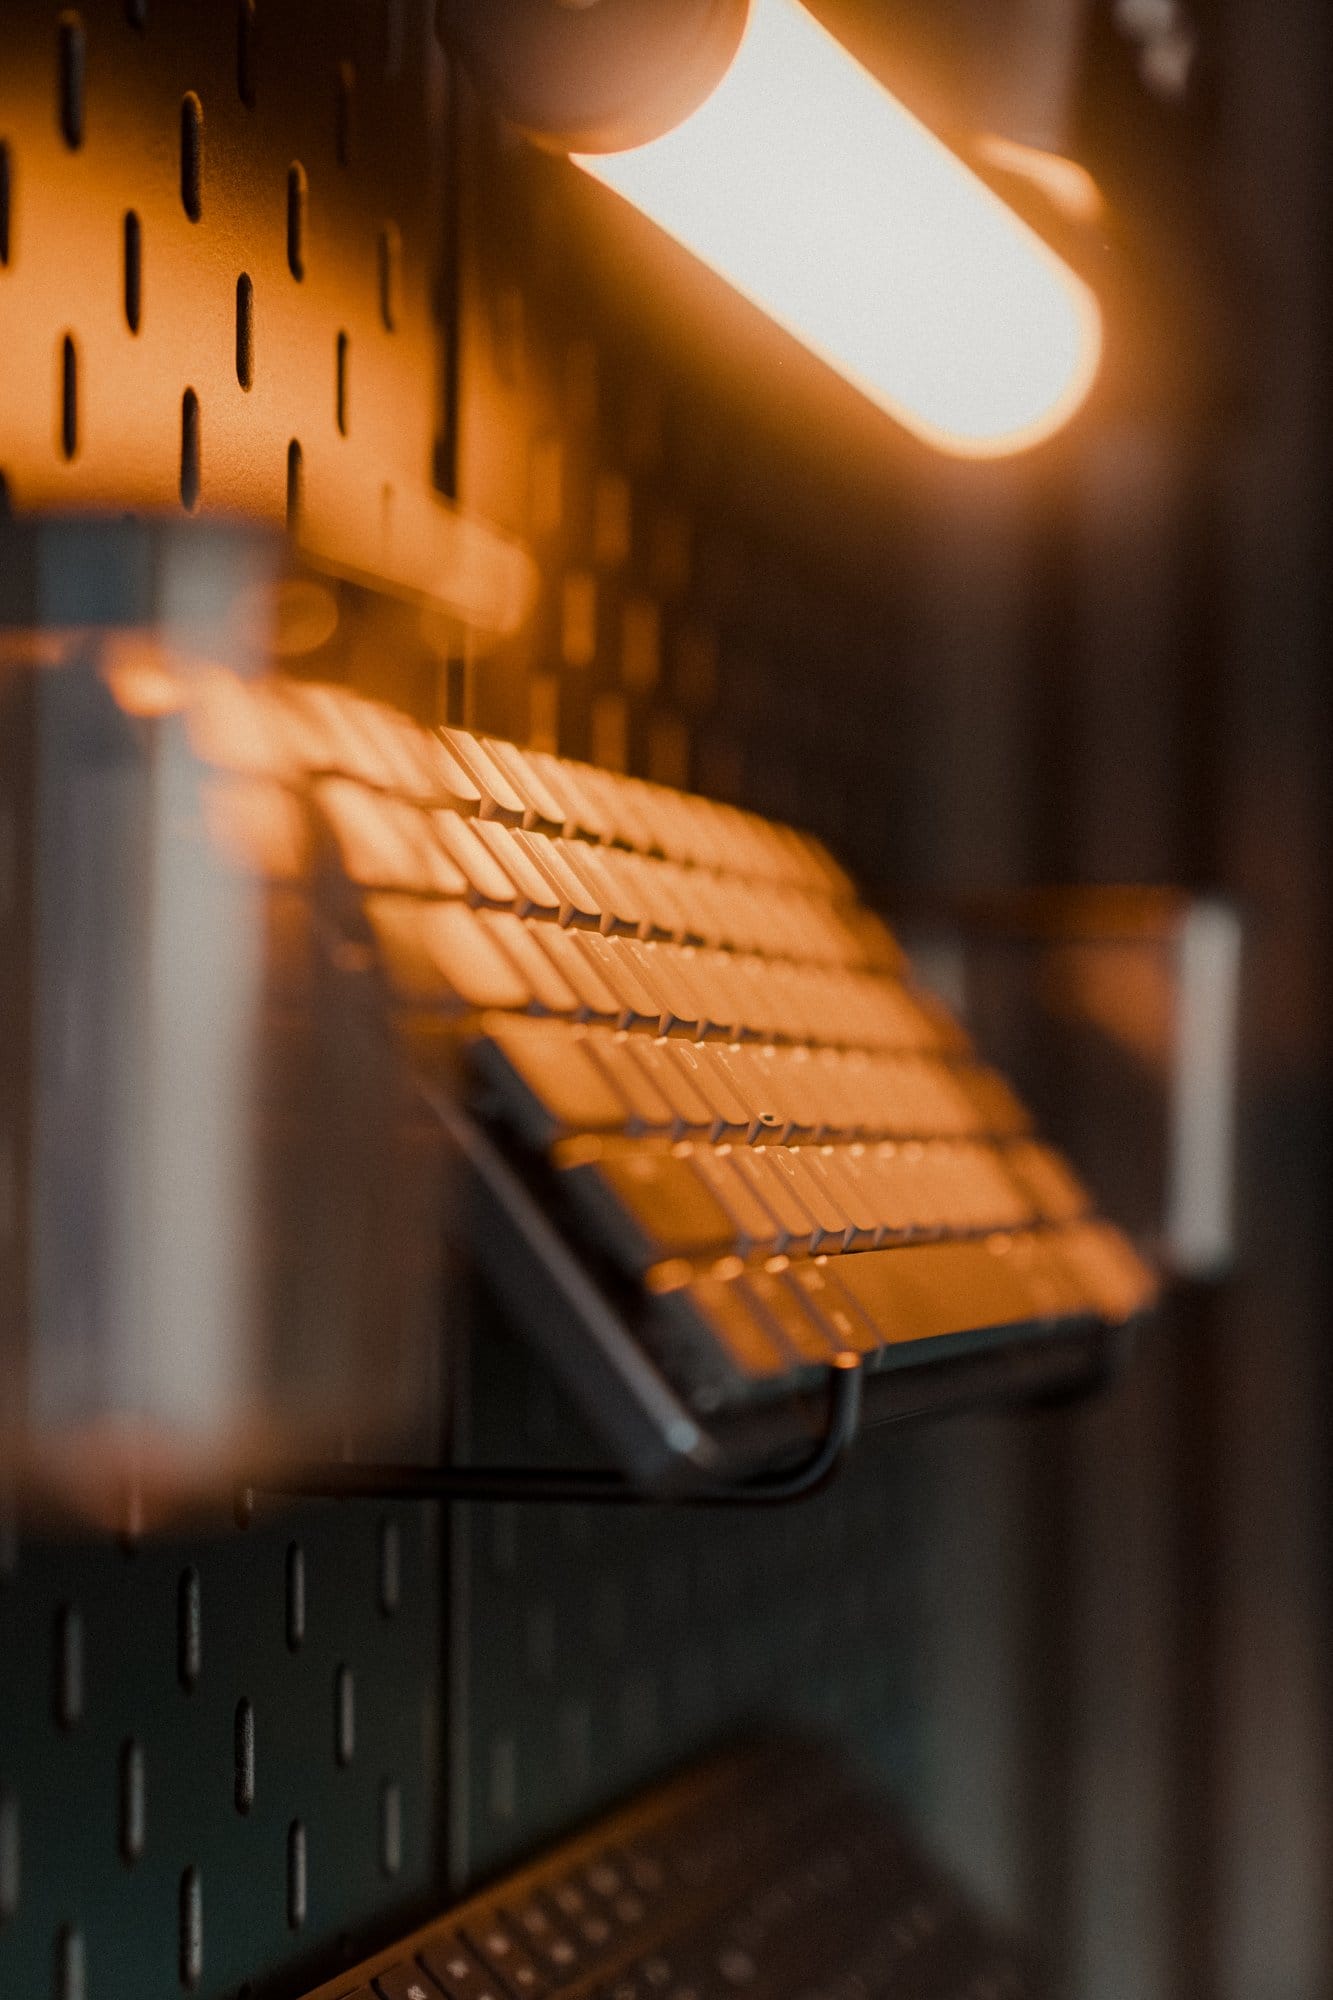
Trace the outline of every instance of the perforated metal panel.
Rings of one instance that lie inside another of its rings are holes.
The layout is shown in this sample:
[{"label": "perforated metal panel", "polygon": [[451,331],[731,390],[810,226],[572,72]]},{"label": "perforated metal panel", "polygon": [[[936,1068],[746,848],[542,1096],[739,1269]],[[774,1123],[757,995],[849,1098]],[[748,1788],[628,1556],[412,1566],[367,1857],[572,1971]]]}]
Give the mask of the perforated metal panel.
[{"label": "perforated metal panel", "polygon": [[439,1547],[434,1511],[326,1505],[172,1539],[67,1541],[7,1533],[0,1590],[0,1993],[25,1997],[232,1995],[280,1967],[305,1963],[330,1971],[341,1952],[383,1935],[386,1920],[426,1908],[439,1857]]},{"label": "perforated metal panel", "polygon": [[[909,1459],[882,1439],[869,1443],[844,1479],[815,1502],[769,1512],[493,1507],[458,1510],[453,1527],[453,1792],[450,1809],[452,1878],[473,1879],[685,1757],[765,1717],[843,1735],[871,1771],[905,1789],[913,1772],[911,1658],[906,1638],[913,1622]],[[589,1464],[596,1452],[556,1385],[489,1311],[474,1347],[471,1444],[480,1460]]]},{"label": "perforated metal panel", "polygon": [[103,506],[308,517],[317,537],[357,545],[363,566],[392,576],[417,567],[437,512],[432,485],[443,442],[440,220],[444,203],[445,71],[424,0],[162,0],[91,0],[77,8],[10,0],[0,24],[0,470],[14,506]]}]

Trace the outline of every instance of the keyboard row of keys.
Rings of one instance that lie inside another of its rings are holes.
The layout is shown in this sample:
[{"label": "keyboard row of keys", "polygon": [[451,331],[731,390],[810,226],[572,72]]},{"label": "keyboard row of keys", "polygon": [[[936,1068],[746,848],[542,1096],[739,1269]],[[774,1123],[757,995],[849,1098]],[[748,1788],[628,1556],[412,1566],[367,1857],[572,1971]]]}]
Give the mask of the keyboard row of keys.
[{"label": "keyboard row of keys", "polygon": [[[366,909],[398,997],[412,1007],[444,1011],[491,1006],[698,1040],[785,1042],[872,1051],[964,1052],[966,1044],[907,988],[875,975],[763,960],[758,955],[692,948],[525,922],[511,911],[375,893],[366,898]],[[483,998],[497,982],[505,998]]]},{"label": "keyboard row of keys", "polygon": [[850,881],[817,840],[748,812],[638,779],[563,760],[459,729],[425,727],[386,707],[340,688],[277,678],[248,683],[221,669],[199,677],[187,719],[196,752],[221,768],[291,782],[310,776],[343,779],[424,808],[441,808],[547,834],[663,858],[690,867],[851,902]]},{"label": "keyboard row of keys", "polygon": [[333,833],[347,877],[361,888],[430,896],[464,897],[478,907],[493,907],[578,928],[756,953],[803,963],[862,967],[868,959],[884,967],[897,963],[891,942],[859,916],[853,921],[820,893],[775,883],[756,896],[754,886],[733,875],[509,826],[501,820],[470,819],[451,811],[433,811],[342,778],[328,778],[315,789],[319,809]]},{"label": "keyboard row of keys", "polygon": [[1085,1229],[1095,1238],[1096,1224],[1075,1232],[1049,1230],[971,1240],[901,1246],[802,1261],[776,1256],[756,1266],[729,1259],[703,1275],[683,1261],[671,1260],[647,1274],[653,1303],[644,1334],[663,1366],[702,1415],[819,1376],[838,1354],[853,1352],[872,1368],[893,1365],[896,1350],[921,1340],[981,1342],[999,1332],[1051,1321],[1102,1318],[1113,1294],[1120,1319],[1133,1311],[1127,1272],[1110,1270],[1111,1249],[1099,1241],[1077,1239]]},{"label": "keyboard row of keys", "polygon": [[962,1236],[1027,1227],[1045,1220],[996,1148],[975,1144],[744,1146],[680,1143],[666,1150],[585,1136],[559,1144],[554,1152],[565,1194],[598,1247],[636,1277],[665,1258],[704,1263],[733,1253],[749,1259],[782,1252],[797,1256],[863,1250],[911,1237]]},{"label": "keyboard row of keys", "polygon": [[696,1042],[522,1018],[487,1015],[472,1054],[499,1114],[531,1144],[544,1148],[561,1136],[613,1134],[670,1139],[706,1137],[714,1141],[807,1143],[839,1140],[1004,1138],[1022,1131],[1021,1113],[992,1087],[987,1073],[920,1055],[883,1055],[781,1046]]}]

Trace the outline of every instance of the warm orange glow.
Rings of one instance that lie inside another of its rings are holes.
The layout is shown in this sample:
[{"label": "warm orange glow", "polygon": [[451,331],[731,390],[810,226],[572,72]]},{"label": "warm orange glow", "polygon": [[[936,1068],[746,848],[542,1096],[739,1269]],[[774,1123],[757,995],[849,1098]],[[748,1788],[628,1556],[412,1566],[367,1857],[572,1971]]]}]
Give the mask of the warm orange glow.
[{"label": "warm orange glow", "polygon": [[795,0],[755,0],[734,63],[709,99],[673,132],[629,152],[576,156],[579,165],[642,211],[911,431],[945,452],[996,457],[1028,447],[1058,429],[1082,403],[1096,372],[1101,348],[1101,315],[1091,292],[1035,233],[855,61]]},{"label": "warm orange glow", "polygon": [[1096,223],[1105,213],[1105,202],[1097,182],[1080,164],[1063,156],[998,135],[985,134],[976,141],[976,156],[989,165],[1025,178],[1072,220],[1086,224]]}]

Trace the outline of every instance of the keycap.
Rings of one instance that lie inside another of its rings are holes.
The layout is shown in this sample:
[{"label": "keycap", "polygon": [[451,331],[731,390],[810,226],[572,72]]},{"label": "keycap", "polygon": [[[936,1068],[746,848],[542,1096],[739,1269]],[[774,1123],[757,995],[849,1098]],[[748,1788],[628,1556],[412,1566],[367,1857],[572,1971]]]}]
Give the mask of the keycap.
[{"label": "keycap", "polygon": [[677,1258],[701,1260],[719,1256],[732,1246],[732,1230],[728,1216],[684,1158],[660,1151],[591,1140],[567,1142],[555,1151],[562,1184],[593,1236],[631,1274],[640,1275],[654,1264]]},{"label": "keycap", "polygon": [[532,935],[538,947],[554,964],[562,977],[578,997],[580,1018],[597,1022],[615,1022],[621,1011],[620,1003],[592,959],[579,950],[573,938],[560,925],[533,926]]},{"label": "keycap", "polygon": [[669,1044],[670,1058],[676,1068],[688,1075],[695,1091],[706,1103],[712,1114],[711,1136],[718,1141],[745,1139],[754,1126],[754,1115],[738,1091],[727,1067],[719,1058],[720,1052],[715,1046],[678,1042]]},{"label": "keycap", "polygon": [[460,813],[475,814],[481,810],[481,791],[466,769],[453,754],[437,732],[427,731],[423,738],[423,752],[432,788],[432,796],[449,809]]},{"label": "keycap", "polygon": [[751,1301],[774,1338],[786,1347],[796,1366],[827,1367],[843,1349],[839,1340],[786,1281],[787,1259],[775,1256],[762,1267],[748,1267],[736,1282]]},{"label": "keycap", "polygon": [[814,1219],[787,1175],[774,1165],[774,1157],[782,1150],[776,1147],[759,1146],[734,1150],[733,1163],[761,1204],[773,1216],[780,1250],[808,1251],[817,1226]]},{"label": "keycap", "polygon": [[565,843],[546,838],[538,834],[519,832],[514,837],[530,861],[541,873],[556,895],[559,921],[563,925],[572,925],[597,930],[601,925],[602,909],[600,900],[590,888],[575,862],[566,857]]},{"label": "keycap", "polygon": [[376,1974],[373,1982],[376,1993],[384,2000],[440,2000],[439,1989],[422,1967],[411,1961],[403,1961]]},{"label": "keycap", "polygon": [[459,1939],[453,1937],[421,1945],[416,1955],[449,2000],[502,2000],[502,1990],[490,1972],[473,1956]]},{"label": "keycap", "polygon": [[562,1133],[616,1132],[623,1128],[631,1109],[589,1053],[581,1034],[570,1032],[561,1024],[487,1014],[480,1024],[480,1038],[470,1053],[475,1071],[495,1097],[501,1116],[533,1145],[543,1149]]},{"label": "keycap", "polygon": [[517,911],[523,915],[554,919],[559,916],[560,897],[549,880],[535,865],[523,843],[522,835],[498,820],[480,818],[468,829],[486,849],[513,886]]},{"label": "keycap", "polygon": [[445,747],[478,789],[480,796],[480,814],[485,819],[498,819],[513,825],[522,825],[528,808],[502,766],[488,752],[480,741],[465,731],[443,727],[439,733]]},{"label": "keycap", "polygon": [[1041,1216],[1049,1221],[1066,1222],[1085,1214],[1091,1205],[1088,1193],[1070,1167],[1053,1150],[1034,1141],[1020,1141],[1009,1144],[1002,1156],[1005,1166],[1033,1200]]},{"label": "keycap", "polygon": [[547,1990],[549,1981],[528,1953],[521,1947],[508,1927],[499,1920],[469,1928],[465,1935],[475,1953],[501,1981],[514,2000],[537,2000]]},{"label": "keycap", "polygon": [[452,1003],[474,1008],[526,1008],[533,998],[528,984],[486,932],[478,914],[461,903],[431,903],[412,898],[377,895],[367,897],[365,907],[390,980],[399,996],[417,1006],[442,1009]]},{"label": "keycap", "polygon": [[622,1030],[590,1035],[584,1045],[628,1108],[628,1127],[631,1131],[669,1133],[675,1130],[676,1114],[671,1103],[660,1089],[651,1069],[639,1060],[638,1044],[644,1038],[627,1036]]},{"label": "keycap", "polygon": [[510,909],[518,903],[518,892],[511,877],[471,823],[452,813],[445,812],[433,815],[433,823],[443,849],[465,879],[470,898],[476,905]]},{"label": "keycap", "polygon": [[549,1013],[573,1017],[580,1011],[579,995],[564,977],[554,959],[543,950],[539,941],[539,926],[527,926],[513,913],[488,910],[476,913],[479,926],[516,967],[528,987],[531,997],[529,1004]]},{"label": "keycap", "polygon": [[1036,1316],[1035,1303],[1020,1275],[991,1241],[910,1245],[855,1253],[838,1260],[836,1279],[874,1325],[882,1341],[890,1350],[912,1341],[1024,1324]]},{"label": "keycap", "polygon": [[673,1263],[650,1270],[645,1281],[651,1303],[644,1336],[695,1409],[703,1415],[747,1400],[756,1392],[791,1380],[792,1355],[774,1339],[733,1277],[697,1276],[686,1263]]},{"label": "keycap", "polygon": [[644,984],[635,961],[625,954],[633,939],[609,938],[589,932],[571,933],[577,946],[589,959],[604,982],[616,996],[619,1006],[619,1024],[626,1027],[651,1027],[656,1031],[661,1025],[663,1006],[661,999]]},{"label": "keycap", "polygon": [[633,1038],[634,1053],[662,1096],[672,1109],[677,1136],[709,1133],[715,1122],[713,1109],[696,1087],[694,1079],[677,1046],[666,1041],[640,1036]]},{"label": "keycap", "polygon": [[691,1147],[685,1156],[731,1220],[737,1248],[743,1255],[775,1253],[783,1240],[774,1217],[755,1192],[751,1180],[736,1169],[733,1147],[704,1144]]},{"label": "keycap", "polygon": [[488,736],[482,740],[482,746],[491,759],[502,767],[526,807],[524,826],[547,833],[563,832],[567,817],[563,803],[552,791],[541,772],[526,753],[517,746]]},{"label": "keycap", "polygon": [[821,1258],[795,1260],[782,1275],[786,1283],[798,1292],[832,1340],[848,1351],[867,1357],[878,1357],[883,1343],[873,1323],[838,1282],[838,1275],[846,1258]]}]

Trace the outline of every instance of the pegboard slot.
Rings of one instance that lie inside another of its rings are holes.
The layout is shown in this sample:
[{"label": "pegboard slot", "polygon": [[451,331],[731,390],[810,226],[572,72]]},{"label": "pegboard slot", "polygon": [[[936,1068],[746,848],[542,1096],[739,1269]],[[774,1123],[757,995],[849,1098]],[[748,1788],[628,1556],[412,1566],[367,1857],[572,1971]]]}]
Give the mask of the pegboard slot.
[{"label": "pegboard slot", "polygon": [[191,388],[186,390],[182,400],[181,424],[180,499],[187,511],[193,512],[199,503],[201,478],[201,419],[199,402],[196,392]]},{"label": "pegboard slot", "polygon": [[302,1821],[294,1820],[289,1827],[287,1846],[287,1919],[290,1930],[299,1930],[306,1924],[308,1909],[308,1850],[306,1828]]},{"label": "pegboard slot", "polygon": [[88,1996],[85,1942],[81,1931],[76,1926],[67,1925],[59,1933],[56,1941],[55,1964],[55,1988],[56,2000],[86,2000]]},{"label": "pegboard slot", "polygon": [[68,148],[75,150],[83,145],[85,125],[86,36],[82,21],[77,12],[68,9],[59,18],[57,29],[58,75],[58,117],[61,134]]},{"label": "pegboard slot", "polygon": [[398,324],[398,298],[400,282],[402,250],[401,234],[395,222],[387,222],[381,227],[378,244],[379,307],[382,325],[386,331],[393,332]]},{"label": "pegboard slot", "polygon": [[306,1580],[304,1551],[299,1543],[293,1542],[288,1546],[285,1569],[285,1627],[287,1648],[292,1652],[298,1651],[304,1642],[306,1631]]},{"label": "pegboard slot", "polygon": [[346,437],[348,433],[348,389],[349,337],[345,330],[340,330],[337,336],[335,354],[335,422],[340,436]]},{"label": "pegboard slot", "polygon": [[0,1928],[18,1914],[21,1886],[21,1828],[18,1796],[9,1788],[0,1788]]},{"label": "pegboard slot", "polygon": [[253,1810],[256,1792],[256,1744],[254,1707],[249,1698],[242,1698],[237,1705],[234,1720],[234,1801],[237,1812],[245,1816]]},{"label": "pegboard slot", "polygon": [[246,393],[253,387],[255,355],[254,286],[249,274],[243,273],[237,278],[236,295],[236,347],[235,362],[238,383]]},{"label": "pegboard slot", "polygon": [[299,282],[305,277],[305,245],[308,199],[308,180],[305,169],[300,162],[293,162],[289,168],[287,179],[287,261],[291,276]]},{"label": "pegboard slot", "polygon": [[400,1607],[402,1587],[401,1538],[398,1523],[390,1518],[380,1524],[378,1549],[379,1559],[379,1605],[383,1616],[391,1617]]},{"label": "pegboard slot", "polygon": [[144,1854],[146,1842],[147,1808],[145,1755],[143,1745],[131,1737],[122,1746],[120,1762],[119,1849],[122,1858],[128,1866],[135,1866]]},{"label": "pegboard slot", "polygon": [[141,326],[142,312],[142,226],[140,217],[133,209],[126,213],[123,226],[124,312],[127,325],[132,334],[138,334]]},{"label": "pegboard slot", "polygon": [[76,346],[72,335],[66,334],[62,340],[60,366],[60,406],[59,433],[61,453],[66,461],[72,461],[77,454],[79,439],[78,382],[78,359]]},{"label": "pegboard slot", "polygon": [[355,1755],[356,1739],[355,1678],[351,1668],[344,1662],[336,1671],[334,1685],[334,1747],[335,1761],[340,1768],[350,1767]]},{"label": "pegboard slot", "polygon": [[381,1866],[384,1873],[390,1879],[397,1877],[402,1867],[402,1788],[395,1780],[386,1780],[381,1791]]},{"label": "pegboard slot", "polygon": [[335,152],[338,165],[345,169],[350,166],[353,152],[356,91],[356,69],[352,62],[345,60],[339,63],[335,122]]},{"label": "pegboard slot", "polygon": [[257,95],[257,25],[255,0],[238,0],[237,39],[237,89],[242,104],[248,109],[254,109]]},{"label": "pegboard slot", "polygon": [[182,1873],[179,1890],[179,1948],[178,1955],[180,1984],[188,1991],[195,1991],[202,1981],[204,1965],[203,1892],[201,1874],[197,1866],[189,1866]]},{"label": "pegboard slot", "polygon": [[202,1670],[203,1635],[201,1578],[197,1569],[190,1567],[183,1571],[179,1580],[177,1598],[177,1676],[182,1689],[192,1693],[198,1686]]},{"label": "pegboard slot", "polygon": [[286,518],[289,531],[294,531],[300,524],[304,498],[304,454],[299,440],[293,439],[289,442],[287,454],[286,503]]},{"label": "pegboard slot", "polygon": [[76,1606],[66,1605],[57,1614],[55,1632],[54,1705],[56,1722],[65,1731],[73,1730],[82,1719],[84,1704],[84,1640],[82,1616]]},{"label": "pegboard slot", "polygon": [[192,224],[200,221],[203,207],[203,113],[201,101],[194,92],[187,92],[182,100],[180,116],[180,191],[182,207]]}]

